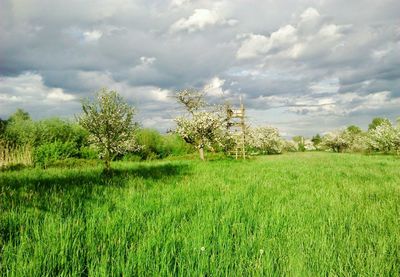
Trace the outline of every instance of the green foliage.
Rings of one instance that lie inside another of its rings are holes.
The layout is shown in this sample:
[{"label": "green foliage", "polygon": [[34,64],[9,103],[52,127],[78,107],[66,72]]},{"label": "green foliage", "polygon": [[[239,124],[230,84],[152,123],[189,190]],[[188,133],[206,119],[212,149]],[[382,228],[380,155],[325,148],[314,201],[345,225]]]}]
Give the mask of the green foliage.
[{"label": "green foliage", "polygon": [[383,125],[391,125],[391,123],[389,119],[380,117],[375,117],[377,118],[374,118],[370,124],[369,123],[368,130],[372,130],[377,128],[376,127]]},{"label": "green foliage", "polygon": [[78,157],[79,152],[74,142],[66,141],[68,142],[54,141],[56,142],[42,144],[35,149],[34,156],[34,161],[35,165],[41,166],[46,168],[51,164],[58,160],[61,160],[72,157]]},{"label": "green foliage", "polygon": [[293,141],[297,143],[298,149],[298,151],[302,152],[306,151],[305,144],[305,138],[302,136],[294,136],[292,139]]},{"label": "green foliage", "polygon": [[170,133],[163,136],[162,155],[164,157],[171,156],[169,155],[176,156],[185,155],[191,153],[195,151],[193,147],[189,144],[187,144],[178,134],[172,133]]},{"label": "green foliage", "polygon": [[161,134],[157,130],[149,129],[139,129],[135,134],[136,141],[139,146],[140,144],[140,149],[137,153],[141,158],[143,160],[150,160],[160,158],[162,158],[163,153],[162,149],[163,143],[163,139]]},{"label": "green foliage", "polygon": [[95,147],[85,146],[80,148],[80,157],[84,159],[98,159],[99,157],[99,153]]},{"label": "green foliage", "polygon": [[40,145],[57,141],[66,142],[71,142],[76,143],[78,147],[83,146],[88,144],[88,132],[77,124],[71,123],[67,121],[57,118],[51,118],[38,121],[36,124],[37,132],[36,145]]},{"label": "green foliage", "polygon": [[38,133],[39,135],[38,129],[34,121],[30,120],[31,119],[25,120],[19,120],[13,119],[15,120],[9,120],[4,133],[4,137],[6,141],[10,144],[14,146],[29,145],[34,146],[38,144],[37,141]]},{"label": "green foliage", "polygon": [[4,139],[10,144],[15,146],[20,145],[30,145],[34,147],[38,147],[44,144],[52,143],[56,141],[63,142],[72,142],[76,144],[78,148],[79,148],[88,144],[88,132],[77,124],[58,118],[51,118],[38,121],[33,121],[26,115],[20,111],[10,117],[4,131]]},{"label": "green foliage", "polygon": [[164,135],[160,134],[157,130],[144,128],[136,131],[135,136],[137,144],[140,145],[139,149],[134,153],[137,155],[143,160],[150,160],[164,158],[171,155],[182,155],[194,152],[193,151],[193,147],[185,142],[179,135],[175,134],[168,134]]},{"label": "green foliage", "polygon": [[318,149],[319,144],[322,142],[322,136],[321,138],[320,134],[315,134],[317,135],[313,136],[311,140],[315,148]]},{"label": "green foliage", "polygon": [[136,153],[127,153],[123,155],[122,160],[122,161],[129,162],[138,162],[142,160],[142,157]]},{"label": "green foliage", "polygon": [[102,178],[100,166],[89,165],[73,168],[25,169],[0,173],[0,275],[19,276],[328,276],[397,276],[400,271],[399,181],[399,158],[391,156],[371,156],[314,152],[257,157],[250,161],[218,160],[208,163],[189,161],[134,163],[114,162],[115,173],[110,179]]},{"label": "green foliage", "polygon": [[4,139],[4,135],[7,124],[7,121],[0,118],[0,139]]},{"label": "green foliage", "polygon": [[16,112],[11,115],[8,120],[10,122],[24,121],[31,120],[31,118],[28,112],[27,112],[22,109],[17,109]]},{"label": "green foliage", "polygon": [[346,130],[351,134],[356,135],[361,134],[363,132],[361,128],[355,125],[351,125],[349,126],[348,126]]}]

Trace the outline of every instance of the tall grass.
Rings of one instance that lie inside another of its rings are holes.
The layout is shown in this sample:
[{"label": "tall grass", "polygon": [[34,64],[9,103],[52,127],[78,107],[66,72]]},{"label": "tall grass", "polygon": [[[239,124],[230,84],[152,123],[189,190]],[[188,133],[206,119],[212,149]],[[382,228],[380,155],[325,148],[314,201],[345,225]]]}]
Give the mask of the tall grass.
[{"label": "tall grass", "polygon": [[32,148],[30,145],[26,145],[16,146],[14,147],[10,145],[5,142],[0,141],[0,168],[5,167],[16,165],[23,165],[28,166],[32,165],[33,161]]},{"label": "tall grass", "polygon": [[189,161],[148,162],[144,163],[114,163],[115,172],[111,178],[103,178],[100,166],[71,169],[26,169],[16,172],[0,172],[0,273],[11,276],[121,276],[252,276],[256,275],[339,276],[395,276],[400,274],[400,159],[392,156],[366,156],[350,154],[297,153],[277,156],[260,157],[249,161],[219,160],[207,162]]}]

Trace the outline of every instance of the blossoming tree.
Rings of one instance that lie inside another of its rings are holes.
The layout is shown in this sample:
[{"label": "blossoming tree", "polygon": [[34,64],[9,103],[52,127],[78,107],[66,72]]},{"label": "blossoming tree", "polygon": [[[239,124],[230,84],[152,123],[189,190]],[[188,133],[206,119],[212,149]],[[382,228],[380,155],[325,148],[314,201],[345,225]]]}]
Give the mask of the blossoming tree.
[{"label": "blossoming tree", "polygon": [[223,145],[224,129],[224,120],[218,110],[210,110],[210,107],[204,102],[204,93],[194,90],[186,89],[177,93],[177,101],[184,106],[188,115],[177,117],[175,121],[177,125],[176,131],[185,141],[198,149],[199,153],[200,159],[204,161],[204,149],[209,149],[213,150],[213,145]]},{"label": "blossoming tree", "polygon": [[256,150],[260,151],[265,154],[277,154],[282,153],[284,146],[284,141],[281,137],[279,133],[278,129],[271,127],[259,127],[255,128],[250,128],[248,131],[247,142],[250,147]]},{"label": "blossoming tree", "polygon": [[109,91],[106,89],[102,89],[97,93],[97,97],[95,101],[91,103],[89,100],[84,100],[82,103],[83,114],[78,119],[79,124],[87,130],[90,134],[90,141],[98,147],[101,157],[105,163],[105,169],[108,173],[110,170],[110,162],[115,156],[128,150],[133,150],[136,146],[133,135],[133,132],[136,126],[132,120],[135,112],[133,107],[129,106],[119,94],[115,91]]},{"label": "blossoming tree", "polygon": [[382,123],[374,128],[369,130],[368,133],[367,140],[368,148],[373,151],[377,151],[387,153],[400,153],[400,126],[394,127],[388,120]]}]

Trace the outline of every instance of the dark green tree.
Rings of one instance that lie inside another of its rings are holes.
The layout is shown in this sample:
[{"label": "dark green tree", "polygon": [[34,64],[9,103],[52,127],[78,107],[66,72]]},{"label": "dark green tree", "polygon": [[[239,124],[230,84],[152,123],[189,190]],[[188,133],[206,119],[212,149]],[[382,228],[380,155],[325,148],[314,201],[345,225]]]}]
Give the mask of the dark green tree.
[{"label": "dark green tree", "polygon": [[18,108],[15,113],[12,114],[8,120],[10,122],[23,121],[27,120],[31,120],[31,118],[28,112],[27,112],[22,109]]},{"label": "dark green tree", "polygon": [[322,136],[321,138],[320,134],[316,134],[316,135],[312,137],[311,141],[313,142],[314,147],[318,148],[318,146],[322,141]]},{"label": "dark green tree", "polygon": [[362,133],[362,129],[359,127],[355,125],[351,125],[347,127],[347,131],[352,134],[355,135],[361,134]]},{"label": "dark green tree", "polygon": [[368,130],[372,130],[376,128],[378,126],[385,124],[387,124],[391,126],[392,125],[389,119],[380,117],[375,117],[377,118],[374,118],[370,124],[369,123]]}]

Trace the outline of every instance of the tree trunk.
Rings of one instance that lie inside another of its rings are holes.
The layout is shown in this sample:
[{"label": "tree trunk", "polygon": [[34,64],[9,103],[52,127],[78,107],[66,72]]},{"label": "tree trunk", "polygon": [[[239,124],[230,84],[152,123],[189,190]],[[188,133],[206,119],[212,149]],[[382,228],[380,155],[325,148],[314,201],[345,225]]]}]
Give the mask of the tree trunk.
[{"label": "tree trunk", "polygon": [[200,159],[204,161],[204,148],[202,147],[198,149],[200,150],[199,151]]},{"label": "tree trunk", "polygon": [[110,161],[111,159],[110,154],[108,150],[106,150],[106,153],[104,157],[105,167],[104,171],[107,173],[110,173],[111,169]]}]

